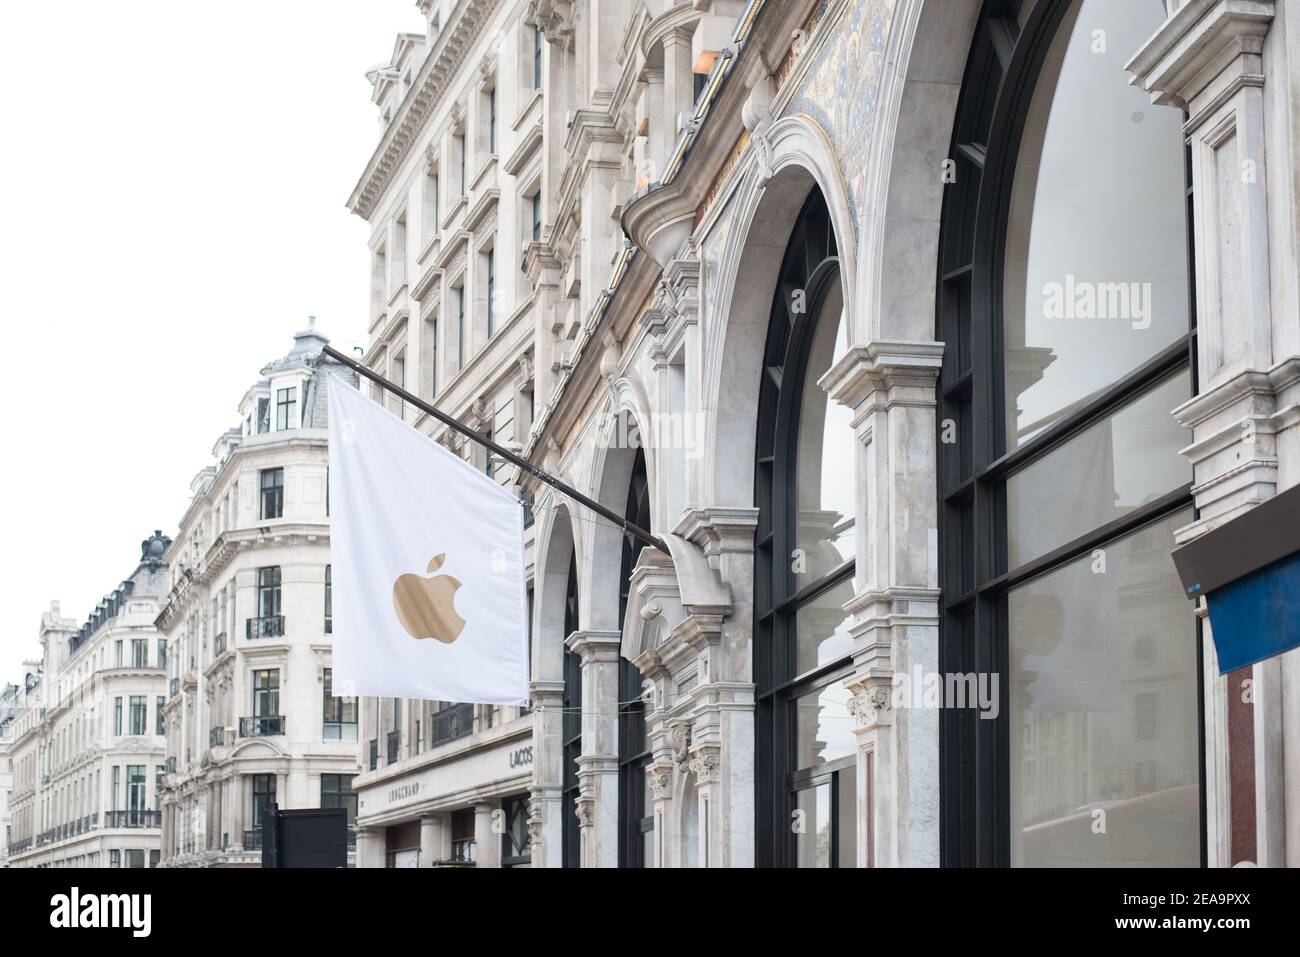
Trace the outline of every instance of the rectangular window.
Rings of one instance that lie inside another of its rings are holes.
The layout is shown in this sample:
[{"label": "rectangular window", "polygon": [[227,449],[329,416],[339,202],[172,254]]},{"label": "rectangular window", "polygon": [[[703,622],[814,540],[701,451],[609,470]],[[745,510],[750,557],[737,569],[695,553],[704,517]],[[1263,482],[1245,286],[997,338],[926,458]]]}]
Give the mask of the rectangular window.
[{"label": "rectangular window", "polygon": [[280,616],[281,602],[281,569],[277,566],[258,569],[258,614],[263,620]]},{"label": "rectangular window", "polygon": [[260,517],[264,520],[281,518],[283,514],[284,498],[284,468],[279,468],[261,470],[260,477]]},{"label": "rectangular window", "polygon": [[542,87],[542,64],[543,42],[542,33],[539,28],[533,27],[533,88],[539,91]]},{"label": "rectangular window", "polygon": [[112,766],[110,804],[110,809],[114,811],[118,810],[121,791],[121,766]]},{"label": "rectangular window", "polygon": [[165,734],[164,719],[164,708],[166,700],[165,696],[156,696],[156,721],[155,734],[161,736]]},{"label": "rectangular window", "polygon": [[255,718],[275,717],[279,715],[279,669],[262,669],[253,672],[253,714]]},{"label": "rectangular window", "polygon": [[164,767],[160,765],[155,766],[155,795],[154,810],[160,812],[162,791],[163,791],[162,782],[164,771]]},{"label": "rectangular window", "polygon": [[143,639],[131,639],[132,665],[133,668],[148,668],[148,647],[147,640]]},{"label": "rectangular window", "polygon": [[159,638],[157,641],[157,663],[156,667],[160,669],[166,669],[167,665],[167,642],[165,638]]},{"label": "rectangular window", "polygon": [[320,808],[346,808],[348,825],[353,826],[356,820],[357,810],[357,796],[352,787],[354,775],[330,774],[321,774],[321,783]]},{"label": "rectangular window", "polygon": [[272,774],[258,774],[252,776],[252,830],[260,831],[271,805],[275,803],[276,797],[276,777]]},{"label": "rectangular window", "polygon": [[495,257],[494,250],[488,250],[486,254],[486,324],[487,338],[491,338],[494,332],[494,321],[495,311],[494,307],[495,289]]},{"label": "rectangular window", "polygon": [[120,668],[124,667],[124,659],[123,655],[124,645],[122,639],[115,640],[115,667]]},{"label": "rectangular window", "polygon": [[436,317],[426,323],[428,341],[429,363],[429,398],[436,397],[439,382],[438,375],[438,323]]},{"label": "rectangular window", "polygon": [[453,293],[456,301],[457,327],[457,370],[464,368],[466,350],[465,345],[465,290],[463,285],[453,288]]},{"label": "rectangular window", "polygon": [[145,765],[132,765],[127,767],[127,827],[141,827],[145,825],[146,799],[146,788]]},{"label": "rectangular window", "polygon": [[358,706],[356,697],[334,697],[332,687],[332,668],[325,668],[324,674],[323,719],[323,741],[350,741],[355,742],[358,738]]},{"label": "rectangular window", "polygon": [[130,735],[142,735],[146,733],[147,719],[147,696],[130,696]]},{"label": "rectangular window", "polygon": [[504,799],[502,805],[504,824],[502,854],[502,867],[520,867],[528,865],[531,859],[530,837],[528,829],[528,800],[525,794]]},{"label": "rectangular window", "polygon": [[121,868],[121,851],[117,849],[109,849],[109,868]]},{"label": "rectangular window", "polygon": [[332,565],[325,566],[324,581],[324,634],[332,634]]},{"label": "rectangular window", "polygon": [[269,396],[265,396],[257,398],[257,409],[256,430],[258,434],[263,434],[270,431],[270,401]]},{"label": "rectangular window", "polygon": [[490,155],[495,155],[497,150],[497,90],[493,88],[487,92],[488,102],[488,150]]},{"label": "rectangular window", "polygon": [[454,138],[454,149],[456,153],[458,164],[459,186],[459,196],[463,198],[466,194],[466,136],[457,134]]},{"label": "rectangular window", "polygon": [[540,190],[531,197],[531,213],[532,217],[531,234],[532,241],[537,242],[541,240],[542,210],[542,196]]},{"label": "rectangular window", "polygon": [[120,696],[114,698],[114,734],[120,737],[123,733],[123,698]]},{"label": "rectangular window", "polygon": [[276,425],[277,431],[292,429],[297,426],[297,387],[290,387],[277,390],[276,407]]}]

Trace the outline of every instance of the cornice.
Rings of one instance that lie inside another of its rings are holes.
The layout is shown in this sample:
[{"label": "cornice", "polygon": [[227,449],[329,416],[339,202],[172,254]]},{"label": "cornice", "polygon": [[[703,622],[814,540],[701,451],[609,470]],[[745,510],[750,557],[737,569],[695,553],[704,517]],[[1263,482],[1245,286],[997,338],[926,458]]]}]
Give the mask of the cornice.
[{"label": "cornice", "polygon": [[462,0],[452,21],[444,27],[395,117],[372,156],[348,200],[347,207],[357,215],[369,219],[397,171],[404,162],[458,73],[467,60],[466,54],[498,7],[500,0]]}]

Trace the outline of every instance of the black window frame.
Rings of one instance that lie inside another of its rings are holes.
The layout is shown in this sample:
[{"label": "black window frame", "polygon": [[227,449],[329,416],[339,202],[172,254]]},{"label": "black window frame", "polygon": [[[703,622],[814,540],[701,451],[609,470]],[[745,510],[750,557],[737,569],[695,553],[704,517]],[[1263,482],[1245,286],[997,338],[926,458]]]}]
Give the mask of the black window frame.
[{"label": "black window frame", "polygon": [[344,808],[347,812],[347,827],[355,827],[358,807],[357,793],[353,788],[354,775],[334,773],[321,773],[320,778],[320,808]]},{"label": "black window frame", "polygon": [[[527,794],[507,796],[502,801],[504,824],[502,835],[501,866],[504,868],[529,866],[531,862],[531,840],[528,828],[529,799]],[[515,838],[516,830],[522,822],[522,846]]]},{"label": "black window frame", "polygon": [[[951,140],[952,181],[945,185],[939,244],[936,308],[936,339],[963,347],[946,349],[937,389],[940,589],[939,672],[1010,674],[1007,598],[1013,588],[1195,505],[1190,482],[1017,568],[1007,568],[1006,481],[1020,470],[1175,375],[1189,373],[1193,395],[1197,393],[1195,270],[1190,148],[1184,148],[1189,300],[1187,333],[1033,438],[1007,452],[1005,434],[1002,311],[1002,283],[1009,204],[1026,116],[1044,61],[1073,0],[1039,0],[1019,27],[1022,0],[985,0],[968,57]],[[974,709],[945,709],[940,716],[940,858],[943,866],[1010,866],[1010,687],[1002,680],[997,718],[983,721]],[[1207,864],[1205,754],[1200,747],[1201,865]],[[1189,624],[1188,638],[1197,642],[1197,675],[1204,670],[1199,621]],[[1204,683],[1197,679],[1199,737],[1204,742]],[[956,442],[944,442],[945,423],[955,424]],[[969,369],[962,365],[968,342]]]},{"label": "black window frame", "polygon": [[[756,859],[759,866],[789,867],[797,863],[797,835],[791,825],[796,792],[818,787],[824,775],[837,775],[856,761],[852,756],[808,769],[797,767],[794,703],[802,696],[843,679],[853,670],[851,654],[796,675],[797,613],[830,590],[852,581],[856,560],[848,559],[811,582],[799,582],[791,557],[797,545],[797,480],[800,416],[809,355],[826,300],[841,276],[837,241],[824,195],[814,186],[793,225],[779,273],[769,319],[759,400],[755,469],[755,499],[759,510],[756,544],[754,626],[756,701]],[[831,867],[838,866],[838,820],[832,807]]]},{"label": "black window frame", "polygon": [[266,566],[258,569],[257,596],[259,618],[264,619],[279,617],[281,613],[282,593],[282,574],[280,566]]},{"label": "black window frame", "polygon": [[[645,835],[654,830],[653,808],[645,808],[646,770],[653,759],[646,736],[646,704],[642,697],[642,677],[635,665],[620,655],[618,681],[618,867],[641,868],[646,866]],[[624,517],[640,528],[653,529],[646,458],[643,448],[638,447],[635,453]],[[618,621],[623,622],[630,597],[631,577],[643,547],[639,539],[625,533],[622,541]]]},{"label": "black window frame", "polygon": [[277,784],[277,777],[274,773],[250,774],[251,802],[251,822],[253,832],[260,832],[263,828],[263,824],[272,805],[276,804]]},{"label": "black window frame", "polygon": [[292,430],[298,426],[297,418],[298,392],[297,386],[278,389],[276,395],[276,431]]},{"label": "black window frame", "polygon": [[580,790],[578,772],[582,748],[582,671],[581,656],[567,647],[567,640],[580,626],[580,605],[577,575],[576,551],[571,550],[566,591],[564,630],[565,648],[563,654],[563,684],[561,748],[562,759],[561,794],[562,866],[566,868],[580,868],[580,836],[576,812]]},{"label": "black window frame", "polygon": [[259,480],[260,498],[260,520],[266,520],[278,519],[283,517],[284,500],[284,471],[283,467],[260,470]]}]

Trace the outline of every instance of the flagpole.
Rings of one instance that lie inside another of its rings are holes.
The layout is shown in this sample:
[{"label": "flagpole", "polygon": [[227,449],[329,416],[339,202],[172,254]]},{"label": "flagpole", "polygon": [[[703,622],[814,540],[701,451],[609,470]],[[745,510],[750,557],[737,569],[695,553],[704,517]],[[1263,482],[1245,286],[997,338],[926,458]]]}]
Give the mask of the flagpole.
[{"label": "flagpole", "polygon": [[669,549],[661,539],[603,506],[509,450],[414,395],[350,357],[327,345],[321,350],[324,354],[350,368],[359,375],[368,379],[473,441],[477,442],[539,480],[620,527],[627,533],[669,556]]}]

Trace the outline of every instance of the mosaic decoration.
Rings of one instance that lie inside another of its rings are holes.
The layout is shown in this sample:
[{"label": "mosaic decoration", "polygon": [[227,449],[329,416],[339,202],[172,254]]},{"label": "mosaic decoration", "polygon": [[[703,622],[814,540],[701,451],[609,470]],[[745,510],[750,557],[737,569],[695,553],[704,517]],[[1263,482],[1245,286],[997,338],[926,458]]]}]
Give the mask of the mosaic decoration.
[{"label": "mosaic decoration", "polygon": [[858,210],[865,188],[866,168],[889,28],[897,0],[851,0],[834,27],[830,41],[813,54],[815,58],[783,114],[802,113],[814,119],[826,132],[832,144],[848,191],[854,230],[858,229]]}]

